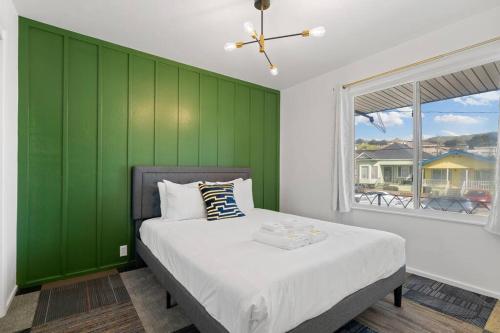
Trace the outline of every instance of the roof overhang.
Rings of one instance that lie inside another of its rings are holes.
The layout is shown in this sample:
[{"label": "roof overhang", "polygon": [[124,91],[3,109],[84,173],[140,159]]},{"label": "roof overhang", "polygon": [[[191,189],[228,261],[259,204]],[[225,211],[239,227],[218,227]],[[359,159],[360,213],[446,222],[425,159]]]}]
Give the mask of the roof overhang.
[{"label": "roof overhang", "polygon": [[[422,104],[459,97],[500,90],[500,61],[483,65],[420,82],[421,99]],[[354,107],[356,112],[361,112],[366,114],[413,106],[413,94],[412,83],[402,85],[371,93],[355,97]]]}]

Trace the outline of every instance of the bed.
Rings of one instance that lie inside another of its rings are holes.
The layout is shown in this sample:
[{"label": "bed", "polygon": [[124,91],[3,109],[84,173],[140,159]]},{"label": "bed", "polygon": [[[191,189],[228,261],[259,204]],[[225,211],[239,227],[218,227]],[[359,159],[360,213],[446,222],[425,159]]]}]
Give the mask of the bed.
[{"label": "bed", "polygon": [[156,182],[166,179],[178,183],[188,183],[199,180],[206,181],[229,181],[237,178],[250,179],[250,168],[184,168],[162,167],[133,167],[132,212],[135,223],[137,260],[146,264],[166,290],[167,306],[171,306],[174,299],[197,328],[202,332],[249,332],[319,332],[332,333],[389,293],[394,292],[395,306],[401,306],[401,288],[405,277],[404,240],[390,233],[306,219],[329,233],[327,241],[293,251],[281,250],[251,241],[251,234],[265,221],[273,221],[292,217],[286,214],[256,209],[242,218],[208,222],[204,220],[166,221],[160,219],[160,202]]}]

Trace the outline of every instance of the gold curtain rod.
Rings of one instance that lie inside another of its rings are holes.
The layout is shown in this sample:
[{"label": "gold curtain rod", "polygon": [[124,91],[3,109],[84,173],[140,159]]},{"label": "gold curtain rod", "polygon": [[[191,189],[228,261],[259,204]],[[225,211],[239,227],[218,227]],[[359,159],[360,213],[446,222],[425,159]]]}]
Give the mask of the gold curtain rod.
[{"label": "gold curtain rod", "polygon": [[498,36],[493,38],[471,45],[455,50],[435,56],[422,60],[406,65],[399,67],[364,78],[356,81],[350,82],[342,86],[344,89],[381,77],[396,73],[404,70],[435,61],[458,53],[472,49],[478,47],[500,41],[500,36]]}]

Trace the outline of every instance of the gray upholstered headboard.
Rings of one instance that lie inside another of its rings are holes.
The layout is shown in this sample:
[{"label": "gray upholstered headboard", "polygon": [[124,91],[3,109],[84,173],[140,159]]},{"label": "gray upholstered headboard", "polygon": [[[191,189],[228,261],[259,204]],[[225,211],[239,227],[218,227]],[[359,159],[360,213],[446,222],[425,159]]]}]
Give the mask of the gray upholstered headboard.
[{"label": "gray upholstered headboard", "polygon": [[184,184],[196,181],[229,181],[238,178],[248,179],[251,175],[250,168],[228,168],[206,167],[171,167],[137,166],[133,167],[132,196],[132,216],[134,221],[141,221],[150,218],[161,216],[160,205],[160,201],[157,183],[164,179],[177,183]]}]

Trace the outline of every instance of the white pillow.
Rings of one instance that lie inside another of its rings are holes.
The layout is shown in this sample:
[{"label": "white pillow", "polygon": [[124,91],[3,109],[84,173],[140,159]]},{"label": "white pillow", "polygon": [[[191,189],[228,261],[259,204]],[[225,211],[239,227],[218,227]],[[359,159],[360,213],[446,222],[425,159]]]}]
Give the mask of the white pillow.
[{"label": "white pillow", "polygon": [[[205,204],[198,187],[199,182],[195,182],[187,184],[179,184],[171,182],[167,180],[163,180],[163,182],[158,182],[159,193],[161,202],[160,205],[162,218],[180,220],[184,219],[205,218],[206,214]],[[234,190],[235,200],[238,207],[243,213],[247,214],[250,210],[254,209],[252,179],[243,180],[242,177],[228,182],[204,182],[208,184],[215,184],[234,183]],[[172,186],[168,192],[167,190],[169,183]]]},{"label": "white pillow", "polygon": [[158,186],[160,201],[161,216],[162,218],[166,218],[166,210],[167,212],[166,205],[166,191],[164,182],[158,182],[157,184]]},{"label": "white pillow", "polygon": [[200,191],[198,187],[199,182],[195,182],[187,184],[179,184],[164,180],[165,187],[166,211],[166,218],[174,220],[199,219],[206,218],[206,208]]},{"label": "white pillow", "polygon": [[242,182],[243,180],[243,178],[238,178],[230,181],[220,182],[212,182],[206,181],[203,183],[211,185],[216,184],[223,184],[232,183],[237,184],[235,183]]},{"label": "white pillow", "polygon": [[234,195],[236,203],[239,209],[245,214],[254,209],[253,195],[252,186],[252,180],[250,179],[240,181],[236,181],[234,187]]}]

